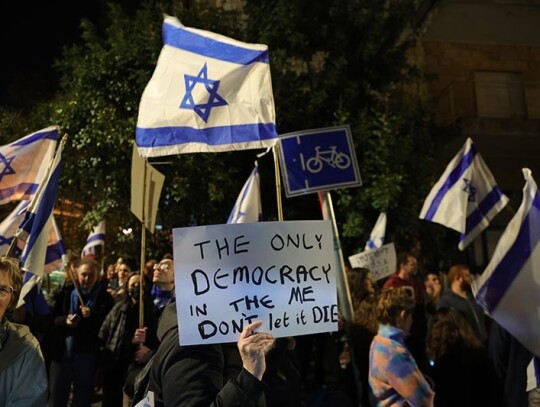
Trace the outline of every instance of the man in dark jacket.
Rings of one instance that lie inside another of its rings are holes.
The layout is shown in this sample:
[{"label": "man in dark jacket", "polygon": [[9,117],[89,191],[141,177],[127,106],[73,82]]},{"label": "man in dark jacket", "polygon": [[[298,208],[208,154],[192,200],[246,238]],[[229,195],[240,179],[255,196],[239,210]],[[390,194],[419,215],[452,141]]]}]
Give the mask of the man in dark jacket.
[{"label": "man in dark jacket", "polygon": [[154,395],[155,406],[261,406],[265,406],[262,377],[266,369],[265,355],[275,339],[270,334],[254,331],[262,325],[261,321],[254,322],[245,327],[239,338],[237,351],[227,344],[180,346],[179,342],[176,304],[172,303],[165,308],[161,317],[158,329],[158,337],[161,343],[154,356],[150,372],[148,388]]},{"label": "man in dark jacket", "polygon": [[465,318],[479,339],[483,344],[487,344],[486,318],[483,310],[476,302],[470,289],[473,278],[468,267],[464,265],[454,265],[449,269],[448,278],[450,289],[443,292],[439,302],[437,308],[452,308],[461,313]]},{"label": "man in dark jacket", "polygon": [[50,371],[50,393],[49,406],[56,407],[65,407],[68,403],[71,387],[73,382],[73,406],[90,406],[93,394],[97,352],[98,332],[106,316],[114,304],[114,300],[98,280],[98,265],[94,260],[86,258],[76,262],[74,277],[77,281],[78,292],[73,286],[63,290],[56,296],[52,314],[54,319],[52,359]]}]

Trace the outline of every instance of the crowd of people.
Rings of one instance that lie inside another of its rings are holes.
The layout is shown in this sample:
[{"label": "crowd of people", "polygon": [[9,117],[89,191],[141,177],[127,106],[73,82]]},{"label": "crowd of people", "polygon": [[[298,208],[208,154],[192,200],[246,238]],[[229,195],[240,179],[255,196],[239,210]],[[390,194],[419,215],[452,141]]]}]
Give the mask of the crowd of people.
[{"label": "crowd of people", "polygon": [[67,265],[63,284],[47,294],[35,286],[25,297],[25,306],[15,309],[22,285],[22,277],[17,259],[0,259],[0,406],[90,406],[100,403],[104,406],[131,406],[150,396],[154,406],[345,406],[473,406],[530,407],[539,405],[537,359],[506,331],[486,314],[475,301],[470,289],[474,277],[468,266],[457,264],[444,273],[419,271],[419,260],[413,253],[398,254],[397,271],[385,280],[374,282],[368,269],[354,267],[346,271],[353,311],[351,322],[340,318],[339,331],[277,339],[259,329],[262,321],[255,321],[244,328],[236,344],[180,346],[174,287],[174,261],[169,253],[160,260],[149,260],[140,271],[134,272],[128,262],[120,259],[101,273],[98,263],[90,258],[83,258]]}]

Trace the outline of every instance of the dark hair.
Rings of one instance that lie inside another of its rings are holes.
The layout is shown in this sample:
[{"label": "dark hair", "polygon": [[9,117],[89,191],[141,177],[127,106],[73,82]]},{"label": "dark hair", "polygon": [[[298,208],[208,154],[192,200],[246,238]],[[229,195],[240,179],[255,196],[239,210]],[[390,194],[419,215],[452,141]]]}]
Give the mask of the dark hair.
[{"label": "dark hair", "polygon": [[173,254],[171,253],[167,253],[163,255],[162,260],[169,259],[169,260],[173,260]]},{"label": "dark hair", "polygon": [[457,347],[472,348],[482,348],[482,344],[476,336],[467,320],[457,311],[453,309],[444,307],[437,310],[432,317],[426,341],[426,353],[431,360],[439,360],[449,349]]},{"label": "dark hair", "polygon": [[350,268],[350,272],[355,274],[359,276],[361,280],[365,279],[365,278],[370,272],[370,270],[364,267],[355,267],[351,269]]},{"label": "dark hair", "polygon": [[82,266],[84,265],[88,265],[97,273],[99,278],[99,272],[98,274],[99,268],[98,264],[94,259],[88,258],[82,258],[76,261],[75,260],[74,268],[77,269]]},{"label": "dark hair", "polygon": [[413,254],[410,252],[400,252],[397,257],[397,270],[399,270],[401,266],[406,264],[408,263],[408,259],[412,257],[413,258],[417,259],[417,257]]},{"label": "dark hair", "polygon": [[458,278],[462,276],[462,271],[471,269],[467,266],[462,264],[457,264],[452,266],[451,266],[448,272],[448,281],[450,284]]},{"label": "dark hair", "polygon": [[431,275],[433,275],[437,277],[438,278],[440,278],[438,273],[434,271],[426,271],[423,275],[423,280],[424,282],[427,281],[428,277]]},{"label": "dark hair", "polygon": [[352,268],[347,274],[347,280],[351,297],[351,300],[354,310],[358,309],[358,308],[365,297],[366,298],[369,294],[365,288],[365,281],[369,274],[369,269],[365,268]]}]

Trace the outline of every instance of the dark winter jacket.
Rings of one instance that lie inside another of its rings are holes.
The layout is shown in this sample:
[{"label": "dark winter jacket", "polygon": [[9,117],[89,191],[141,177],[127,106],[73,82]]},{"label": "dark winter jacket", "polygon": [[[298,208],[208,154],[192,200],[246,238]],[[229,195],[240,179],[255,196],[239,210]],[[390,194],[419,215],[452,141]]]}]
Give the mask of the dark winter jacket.
[{"label": "dark winter jacket", "polygon": [[112,297],[104,288],[98,293],[95,303],[91,308],[91,313],[89,318],[80,318],[80,322],[78,326],[74,328],[67,328],[67,317],[70,313],[70,300],[71,292],[74,288],[73,285],[63,287],[60,291],[56,293],[53,299],[52,314],[54,326],[51,335],[51,356],[53,360],[60,361],[64,353],[66,336],[70,333],[73,337],[74,353],[96,353],[98,349],[98,332],[106,316],[115,302]]},{"label": "dark winter jacket", "polygon": [[[116,363],[120,361],[127,366],[133,359],[138,346],[131,342],[137,327],[138,329],[139,304],[133,304],[124,298],[116,303],[107,316],[100,329],[99,336],[101,347],[101,363],[105,366]],[[158,340],[156,335],[157,325],[157,318],[154,306],[149,298],[145,298],[144,305],[144,326],[147,327],[147,336],[144,345],[153,350],[157,348]]]},{"label": "dark winter jacket", "polygon": [[459,312],[464,316],[479,339],[484,343],[486,343],[487,339],[485,316],[483,309],[480,307],[471,295],[466,299],[453,292],[452,290],[445,290],[442,294],[439,302],[437,308],[452,308]]},{"label": "dark winter jacket", "polygon": [[238,351],[229,344],[180,346],[179,341],[176,308],[176,304],[172,303],[166,307],[161,317],[158,329],[158,337],[161,342],[152,362],[148,389],[154,393],[156,407],[169,406],[194,407],[198,406],[245,407],[265,406],[264,395],[264,385],[247,371],[242,369],[240,357]]},{"label": "dark winter jacket", "polygon": [[435,384],[435,407],[475,407],[479,406],[502,407],[502,393],[499,386],[492,361],[488,357],[487,350],[454,345],[438,360],[434,364],[431,376]]}]

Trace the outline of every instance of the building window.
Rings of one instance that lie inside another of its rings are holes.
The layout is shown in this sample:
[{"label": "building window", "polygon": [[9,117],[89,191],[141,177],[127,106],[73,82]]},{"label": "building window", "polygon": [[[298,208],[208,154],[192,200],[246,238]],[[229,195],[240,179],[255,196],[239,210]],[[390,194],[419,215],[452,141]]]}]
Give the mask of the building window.
[{"label": "building window", "polygon": [[476,98],[477,109],[479,117],[492,118],[520,118],[525,117],[526,110],[522,78],[520,73],[502,72],[475,72],[474,75]]}]

